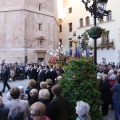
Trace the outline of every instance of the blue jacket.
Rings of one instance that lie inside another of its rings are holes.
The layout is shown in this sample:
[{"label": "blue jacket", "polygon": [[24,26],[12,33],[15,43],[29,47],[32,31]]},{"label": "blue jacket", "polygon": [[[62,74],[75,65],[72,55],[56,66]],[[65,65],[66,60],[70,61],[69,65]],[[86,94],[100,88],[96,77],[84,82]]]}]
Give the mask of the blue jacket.
[{"label": "blue jacket", "polygon": [[114,92],[112,98],[114,99],[112,100],[119,101],[120,101],[120,83],[115,83],[113,87],[112,86],[111,91],[113,91]]}]

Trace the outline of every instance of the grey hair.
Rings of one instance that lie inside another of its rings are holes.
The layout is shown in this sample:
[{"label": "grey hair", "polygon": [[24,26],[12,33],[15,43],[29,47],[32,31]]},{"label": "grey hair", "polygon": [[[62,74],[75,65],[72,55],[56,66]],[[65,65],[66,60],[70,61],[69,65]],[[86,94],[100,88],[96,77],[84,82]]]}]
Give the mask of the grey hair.
[{"label": "grey hair", "polygon": [[24,110],[20,107],[16,107],[12,109],[11,109],[8,115],[8,120],[25,120],[25,115]]},{"label": "grey hair", "polygon": [[75,104],[77,104],[76,111],[77,109],[77,113],[80,117],[81,116],[88,114],[90,109],[90,105],[87,103],[83,101],[79,101]]},{"label": "grey hair", "polygon": [[108,80],[108,76],[109,75],[105,74],[103,76],[103,81]]},{"label": "grey hair", "polygon": [[113,74],[114,72],[114,70],[109,70],[108,75],[109,76]]},{"label": "grey hair", "polygon": [[37,97],[38,97],[38,90],[37,89],[33,89],[30,91],[30,95],[32,98]]},{"label": "grey hair", "polygon": [[50,96],[50,94],[48,90],[46,89],[41,89],[39,92],[39,99],[48,100],[49,100]]}]

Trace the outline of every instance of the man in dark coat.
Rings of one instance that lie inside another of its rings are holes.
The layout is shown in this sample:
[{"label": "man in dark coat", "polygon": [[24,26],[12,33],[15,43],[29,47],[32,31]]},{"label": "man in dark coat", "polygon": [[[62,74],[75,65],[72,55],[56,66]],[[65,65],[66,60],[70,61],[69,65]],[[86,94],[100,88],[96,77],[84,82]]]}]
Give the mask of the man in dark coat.
[{"label": "man in dark coat", "polygon": [[36,78],[36,69],[34,68],[34,64],[31,65],[30,74],[30,79],[33,79],[37,81]]},{"label": "man in dark coat", "polygon": [[46,79],[51,79],[51,73],[48,65],[46,66],[45,67],[45,80],[43,81],[46,81]]},{"label": "man in dark coat", "polygon": [[11,88],[8,83],[7,84],[10,74],[8,69],[5,65],[3,68],[2,78],[3,84],[3,88],[2,92],[5,92],[6,85],[9,91]]},{"label": "man in dark coat", "polygon": [[39,68],[38,79],[39,83],[45,80],[45,69],[44,71],[42,65],[40,65]]},{"label": "man in dark coat", "polygon": [[56,73],[55,66],[54,68],[52,64],[50,70],[51,74],[51,78],[53,82],[53,85],[55,85],[55,80],[57,76],[57,71]]},{"label": "man in dark coat", "polygon": [[37,84],[39,90],[40,88],[40,83],[45,80],[45,70],[44,70],[42,65],[40,65],[39,68],[38,79]]}]

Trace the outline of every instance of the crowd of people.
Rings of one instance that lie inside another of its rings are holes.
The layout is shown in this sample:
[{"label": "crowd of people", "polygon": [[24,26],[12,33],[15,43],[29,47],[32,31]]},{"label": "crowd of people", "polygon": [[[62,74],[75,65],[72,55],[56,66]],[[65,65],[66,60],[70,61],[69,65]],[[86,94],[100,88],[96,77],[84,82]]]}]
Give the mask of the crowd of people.
[{"label": "crowd of people", "polygon": [[[0,119],[3,120],[69,120],[68,110],[67,107],[67,103],[63,95],[62,94],[62,89],[58,84],[58,80],[60,80],[64,71],[63,69],[59,67],[57,68],[51,65],[51,66],[46,65],[46,66],[39,65],[35,64],[29,64],[21,69],[25,68],[25,69],[29,83],[27,88],[23,88],[25,87],[23,86],[10,87],[6,81],[6,84],[3,80],[3,89],[1,93],[0,94]],[[86,119],[87,120],[91,120],[89,115],[88,115],[90,107],[88,104],[82,101],[78,101],[76,105],[76,113],[79,116],[75,119],[78,120],[84,120],[85,117]],[[11,67],[15,72],[16,68],[12,66],[8,66],[4,65],[6,66],[2,66],[2,81],[5,75],[9,76],[4,79],[7,80],[10,76],[11,79],[10,73]],[[7,94],[6,95],[6,99],[7,97],[8,101],[4,103],[2,99],[2,93],[5,92],[5,87],[7,86],[9,90]]]},{"label": "crowd of people", "polygon": [[97,78],[99,81],[100,82],[99,89],[101,93],[101,98],[103,103],[102,106],[102,110],[103,116],[109,115],[108,114],[109,108],[113,110],[114,110],[114,112],[115,120],[120,120],[120,65],[119,63],[116,67],[115,64],[101,64],[97,66],[98,70],[97,68],[98,73],[97,74]]},{"label": "crowd of people", "polygon": [[[1,93],[0,91],[0,116],[1,120],[69,120],[69,117],[67,109],[67,104],[65,99],[62,93],[61,87],[58,84],[58,80],[60,80],[64,71],[63,69],[59,67],[57,68],[52,65],[50,66],[46,65],[44,66],[36,64],[31,63],[24,66],[16,64],[15,65],[7,64],[9,65],[4,65],[0,67],[1,74],[1,78],[3,81],[3,89]],[[101,93],[102,105],[102,110],[103,116],[107,115],[109,110],[109,106],[111,105],[111,109],[113,109],[115,114],[115,120],[119,120],[120,110],[120,71],[119,66],[115,66],[114,64],[99,64],[97,67],[97,78],[100,84],[99,85],[99,89]],[[84,102],[85,101],[78,101],[76,104],[76,114],[79,116],[75,119],[78,120],[91,120],[90,116],[89,115],[90,106],[89,104]],[[12,82],[19,78],[17,78],[21,73],[24,75],[24,79],[27,78],[29,79],[28,87],[24,88],[23,86],[19,86],[13,87],[11,88],[7,82],[10,77]],[[7,100],[9,101],[5,103],[2,99],[2,93],[6,91],[5,90],[6,87],[8,87],[8,92],[6,96]],[[14,74],[10,74],[14,72]]]},{"label": "crowd of people", "polygon": [[[51,66],[45,65],[46,66],[39,65],[36,63],[30,63],[25,66],[21,64],[16,63],[14,64],[0,65],[0,75],[1,79],[3,82],[4,83],[3,86],[2,92],[6,92],[5,91],[6,86],[9,90],[10,88],[10,87],[7,82],[8,80],[11,81],[19,80],[23,79],[23,80],[28,78],[29,79],[34,79],[37,83],[39,88],[39,83],[42,81],[46,81],[46,79],[51,79],[53,82],[53,86],[55,83],[59,78],[60,75],[61,77],[64,71],[59,67],[57,68],[52,65]],[[57,78],[58,76],[58,79]]]}]

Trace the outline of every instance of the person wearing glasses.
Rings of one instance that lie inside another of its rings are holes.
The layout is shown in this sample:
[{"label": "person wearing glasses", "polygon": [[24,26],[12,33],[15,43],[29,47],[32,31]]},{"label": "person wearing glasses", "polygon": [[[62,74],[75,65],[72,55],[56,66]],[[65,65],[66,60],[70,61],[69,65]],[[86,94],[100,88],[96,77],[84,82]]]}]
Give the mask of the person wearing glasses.
[{"label": "person wearing glasses", "polygon": [[34,120],[50,120],[50,118],[45,115],[46,107],[43,103],[39,102],[35,102],[37,103],[32,104],[30,108],[30,117]]}]

